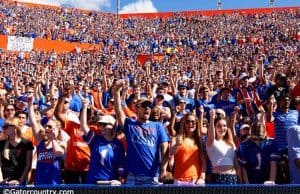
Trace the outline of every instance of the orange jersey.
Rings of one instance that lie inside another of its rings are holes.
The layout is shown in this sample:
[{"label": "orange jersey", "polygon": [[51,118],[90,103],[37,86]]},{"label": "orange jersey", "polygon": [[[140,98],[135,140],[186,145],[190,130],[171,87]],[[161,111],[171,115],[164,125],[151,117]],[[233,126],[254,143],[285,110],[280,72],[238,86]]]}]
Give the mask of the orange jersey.
[{"label": "orange jersey", "polygon": [[64,130],[67,132],[70,137],[70,139],[68,143],[66,154],[65,167],[67,170],[76,171],[78,172],[87,171],[89,167],[90,155],[90,151],[89,147],[82,137],[84,133],[80,128],[80,125],[72,121],[66,121]]},{"label": "orange jersey", "polygon": [[95,91],[92,91],[91,93],[93,97],[94,103],[95,108],[100,109],[99,98],[99,92]]},{"label": "orange jersey", "polygon": [[197,145],[192,146],[186,146],[182,144],[178,146],[178,148],[177,152],[174,157],[174,162],[175,166],[174,173],[174,178],[178,180],[184,181],[188,181],[195,180],[199,178],[201,174],[201,170],[199,154]]}]

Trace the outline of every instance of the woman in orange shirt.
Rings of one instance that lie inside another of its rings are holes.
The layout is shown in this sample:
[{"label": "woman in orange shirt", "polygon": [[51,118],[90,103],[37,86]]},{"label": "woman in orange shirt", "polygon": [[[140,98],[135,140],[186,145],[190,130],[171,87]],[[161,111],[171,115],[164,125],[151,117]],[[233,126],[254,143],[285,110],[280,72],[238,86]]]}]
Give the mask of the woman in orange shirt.
[{"label": "woman in orange shirt", "polygon": [[206,163],[202,146],[200,136],[198,125],[198,120],[194,114],[188,113],[182,118],[180,122],[180,126],[178,134],[172,140],[170,150],[170,156],[174,158],[174,163],[172,166],[174,170],[174,183],[177,184],[193,184],[191,185],[205,184],[205,175]]}]

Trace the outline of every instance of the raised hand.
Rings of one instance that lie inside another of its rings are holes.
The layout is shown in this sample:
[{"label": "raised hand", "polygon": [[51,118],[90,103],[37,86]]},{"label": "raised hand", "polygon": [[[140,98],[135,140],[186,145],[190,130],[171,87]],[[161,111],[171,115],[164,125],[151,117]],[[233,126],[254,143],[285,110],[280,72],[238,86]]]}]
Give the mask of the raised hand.
[{"label": "raised hand", "polygon": [[28,105],[32,105],[34,101],[34,97],[33,94],[31,94],[27,96],[27,99]]},{"label": "raised hand", "polygon": [[89,105],[89,100],[86,98],[81,97],[83,98],[81,99],[82,101],[83,108],[87,108]]},{"label": "raised hand", "polygon": [[113,92],[116,92],[121,90],[123,86],[124,88],[125,84],[125,80],[121,79],[121,80],[116,81],[113,87]]}]

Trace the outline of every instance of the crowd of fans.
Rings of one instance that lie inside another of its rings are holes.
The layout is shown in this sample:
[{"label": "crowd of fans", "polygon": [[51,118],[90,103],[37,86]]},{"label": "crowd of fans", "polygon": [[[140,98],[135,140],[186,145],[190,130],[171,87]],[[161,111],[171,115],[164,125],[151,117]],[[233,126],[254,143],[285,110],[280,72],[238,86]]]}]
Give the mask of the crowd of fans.
[{"label": "crowd of fans", "polygon": [[[59,184],[63,183],[134,184],[152,184],[171,183],[183,185],[255,183],[260,184],[300,183],[300,140],[299,119],[300,103],[299,46],[300,37],[299,22],[299,10],[288,10],[266,14],[243,15],[237,14],[206,17],[198,15],[186,17],[179,13],[168,19],[118,18],[113,14],[62,9],[31,8],[1,1],[0,8],[0,33],[6,35],[46,38],[50,39],[101,44],[101,50],[77,50],[72,53],[61,53],[34,50],[28,53],[0,50],[0,124],[2,129],[0,135],[0,151],[1,181],[6,184]],[[160,58],[151,57],[144,64],[137,60],[138,54],[160,55]]]}]

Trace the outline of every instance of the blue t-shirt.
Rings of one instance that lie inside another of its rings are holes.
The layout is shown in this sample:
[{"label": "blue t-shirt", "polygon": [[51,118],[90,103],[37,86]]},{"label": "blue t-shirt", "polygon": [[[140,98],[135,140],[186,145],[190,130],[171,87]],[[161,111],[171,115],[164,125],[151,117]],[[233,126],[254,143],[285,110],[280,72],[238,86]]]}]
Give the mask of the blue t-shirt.
[{"label": "blue t-shirt", "polygon": [[111,141],[106,140],[103,136],[99,135],[95,135],[94,131],[90,131],[85,137],[85,139],[89,145],[91,153],[91,158],[89,168],[87,175],[87,183],[94,184],[99,180],[118,180],[118,168],[124,168],[125,158],[125,152],[123,146],[121,142],[115,138]]},{"label": "blue t-shirt", "polygon": [[269,139],[263,140],[258,146],[253,140],[249,139],[240,144],[240,146],[238,150],[238,158],[239,164],[243,167],[245,167],[247,172],[249,183],[254,184],[260,184],[267,180],[269,180],[270,170],[270,162],[273,161],[277,161],[279,156],[276,155],[277,151],[277,148],[275,144],[273,139]]},{"label": "blue t-shirt", "polygon": [[199,99],[195,102],[196,109],[196,113],[199,118],[200,113],[199,110],[200,105],[201,106],[203,106],[205,114],[207,119],[209,120],[209,114],[210,110],[214,109],[215,107],[216,106],[212,103],[210,102],[212,101]]},{"label": "blue t-shirt", "polygon": [[76,112],[80,112],[80,111],[82,107],[82,103],[80,98],[77,94],[73,94],[72,96],[72,100],[70,102],[70,106],[69,108],[74,111]]},{"label": "blue t-shirt", "polygon": [[154,177],[158,176],[160,168],[160,144],[169,141],[169,138],[163,126],[160,122],[156,122],[148,121],[145,123],[141,123],[138,121],[132,119],[126,118],[124,127],[123,131],[125,134],[127,142],[127,149],[126,162],[128,171],[136,175],[142,175],[147,176]]},{"label": "blue t-shirt", "polygon": [[289,108],[288,112],[284,112],[279,110],[273,113],[273,115],[275,119],[274,121],[275,125],[275,140],[279,150],[286,149],[287,147],[287,141],[286,137],[287,133],[287,130],[293,126],[298,124],[299,126],[299,112],[295,110],[290,110]]},{"label": "blue t-shirt", "polygon": [[234,110],[234,108],[237,104],[235,100],[234,99],[230,99],[226,101],[224,100],[219,101],[221,102],[216,103],[215,107],[218,108],[223,109],[225,112],[227,116],[231,116],[231,115]]}]

